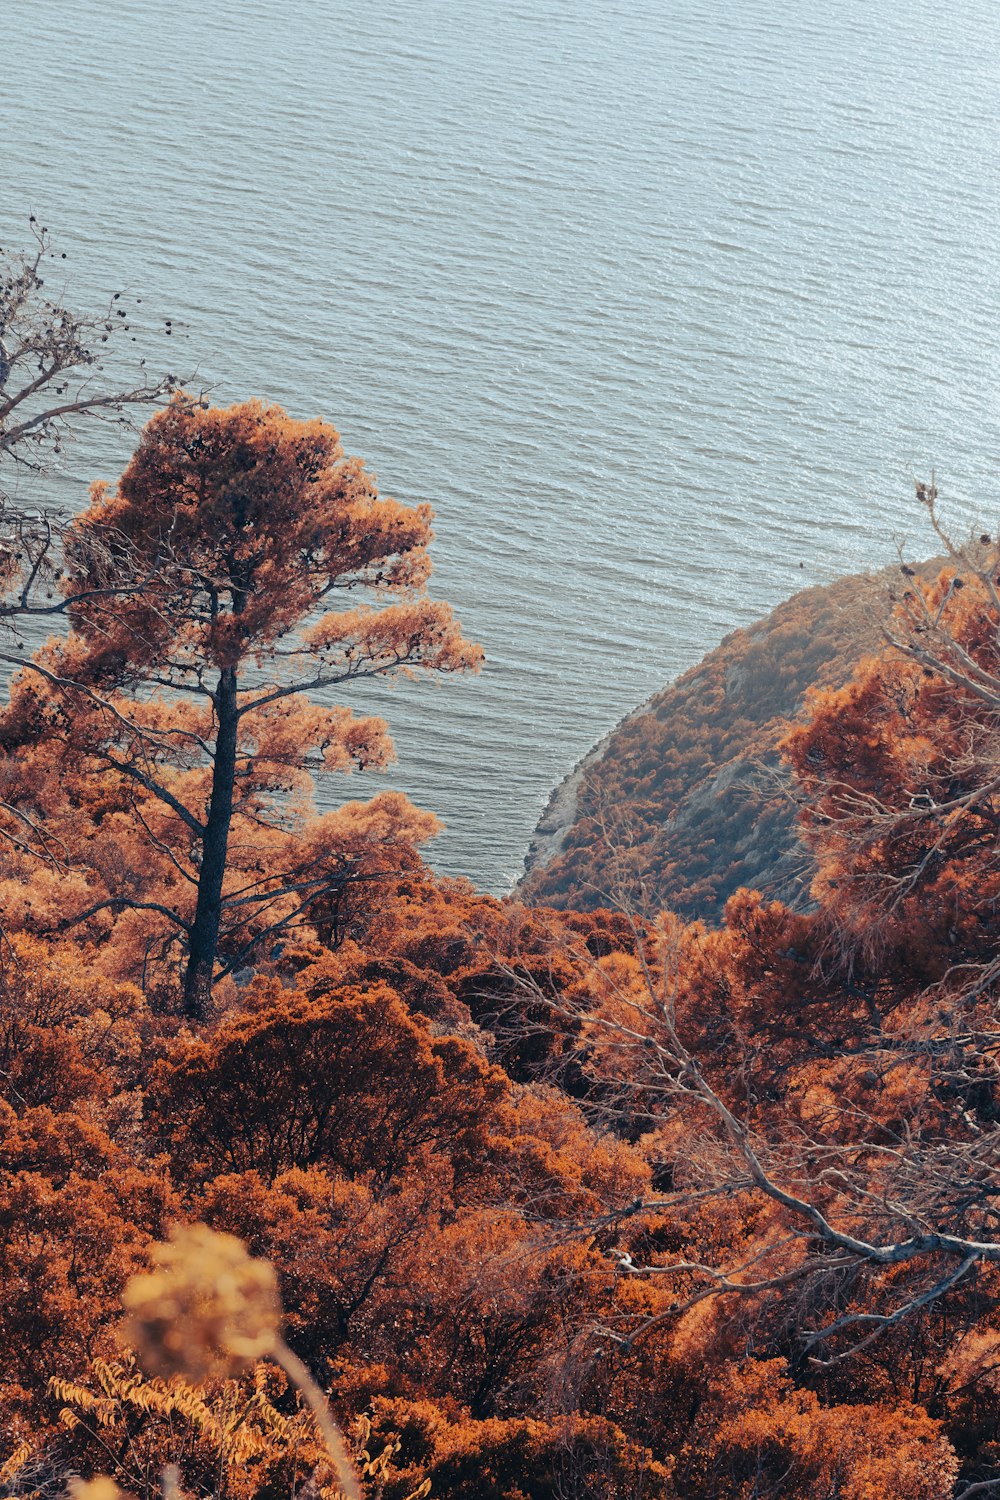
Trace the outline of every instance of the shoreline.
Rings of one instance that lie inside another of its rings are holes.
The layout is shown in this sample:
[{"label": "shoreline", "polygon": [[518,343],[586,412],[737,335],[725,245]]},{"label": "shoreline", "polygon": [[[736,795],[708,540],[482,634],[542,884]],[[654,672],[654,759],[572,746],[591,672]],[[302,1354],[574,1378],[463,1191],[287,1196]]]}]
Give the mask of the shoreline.
[{"label": "shoreline", "polygon": [[650,711],[650,705],[666,690],[660,687],[609,729],[560,781],[551,792],[537,823],[523,860],[523,870],[511,888],[510,896],[516,898],[529,878],[538,871],[543,870],[561,853],[577,818],[579,792],[588,772],[602,760],[611,741],[624,727]]}]

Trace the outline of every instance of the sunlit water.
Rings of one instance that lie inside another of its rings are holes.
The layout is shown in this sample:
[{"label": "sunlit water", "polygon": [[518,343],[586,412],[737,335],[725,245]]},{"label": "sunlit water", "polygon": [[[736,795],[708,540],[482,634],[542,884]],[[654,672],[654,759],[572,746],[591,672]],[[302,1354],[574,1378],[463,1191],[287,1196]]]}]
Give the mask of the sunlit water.
[{"label": "sunlit water", "polygon": [[[718,641],[805,583],[886,561],[900,535],[931,551],[913,511],[911,473],[936,465],[961,517],[993,516],[998,445],[998,96],[1000,11],[992,0],[841,0],[833,6],[790,0],[514,0],[171,0],[0,0],[0,224],[5,244],[24,239],[30,210],[56,230],[78,303],[124,281],[153,309],[185,325],[169,340],[149,334],[149,359],[198,369],[222,402],[260,393],[304,416],[326,414],[375,469],[386,492],[437,507],[436,591],[453,602],[490,661],[481,679],[364,694],[393,721],[400,761],[388,779],[447,820],[435,862],[497,891],[510,885],[549,789],[620,716]],[[45,496],[79,506],[90,477],[114,477],[129,450],[126,439],[105,431],[80,444]],[[375,778],[325,784],[326,802],[368,791]]]}]

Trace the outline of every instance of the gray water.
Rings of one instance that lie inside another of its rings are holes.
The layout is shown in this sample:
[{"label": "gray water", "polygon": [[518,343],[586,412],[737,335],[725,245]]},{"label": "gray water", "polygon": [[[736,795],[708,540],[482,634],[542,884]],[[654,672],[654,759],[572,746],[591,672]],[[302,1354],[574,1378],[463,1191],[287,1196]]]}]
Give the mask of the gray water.
[{"label": "gray water", "polygon": [[[376,471],[385,492],[437,508],[435,591],[453,602],[490,662],[481,679],[365,693],[393,722],[400,762],[387,778],[447,821],[434,861],[497,892],[510,885],[550,788],[600,736],[641,699],[799,586],[887,561],[901,536],[919,553],[934,550],[914,511],[911,475],[936,465],[957,521],[996,515],[999,219],[997,121],[1000,11],[993,0],[745,0],[723,6],[710,0],[214,0],[0,0],[0,244],[23,242],[30,210],[57,232],[71,294],[81,303],[123,282],[180,327],[167,344],[152,312],[145,354],[206,380],[219,402],[263,394],[302,416],[327,415]],[[124,437],[104,430],[78,444],[46,496],[76,507],[91,477],[114,478],[129,451]],[[324,784],[326,803],[371,791],[371,777]]]}]

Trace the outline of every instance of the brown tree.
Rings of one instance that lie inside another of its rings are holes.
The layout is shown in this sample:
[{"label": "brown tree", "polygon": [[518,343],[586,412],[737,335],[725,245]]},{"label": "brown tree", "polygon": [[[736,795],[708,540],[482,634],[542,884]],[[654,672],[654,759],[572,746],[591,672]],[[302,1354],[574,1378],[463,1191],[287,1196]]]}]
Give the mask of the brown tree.
[{"label": "brown tree", "polygon": [[[365,679],[478,668],[482,653],[464,639],[447,605],[425,599],[431,511],[382,498],[362,461],[345,457],[335,430],[321,422],[295,422],[278,408],[253,403],[212,411],[179,397],[150,422],[116,490],[100,486],[65,544],[64,587],[71,600],[69,639],[26,662],[9,652],[24,668],[2,731],[18,781],[28,746],[43,744],[52,759],[43,798],[52,812],[68,779],[77,783],[76,799],[126,821],[144,855],[127,879],[90,863],[94,899],[65,916],[85,922],[104,912],[143,911],[164,920],[185,951],[184,1000],[189,1015],[204,1015],[215,973],[221,933],[229,941],[231,968],[358,872],[352,841],[364,819],[310,818],[311,770],[385,765],[392,751],[384,721],[314,704],[307,695]],[[437,825],[399,798],[383,804],[368,843],[417,842]],[[322,613],[335,595],[358,592],[362,602]],[[80,809],[67,809],[66,836],[80,848],[71,826]],[[234,829],[239,830],[240,868],[231,862]]]}]

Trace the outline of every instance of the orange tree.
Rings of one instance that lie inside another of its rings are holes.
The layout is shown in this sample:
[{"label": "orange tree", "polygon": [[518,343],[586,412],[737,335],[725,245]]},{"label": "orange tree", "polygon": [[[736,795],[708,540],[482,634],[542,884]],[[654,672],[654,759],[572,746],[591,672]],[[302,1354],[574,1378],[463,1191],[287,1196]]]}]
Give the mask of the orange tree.
[{"label": "orange tree", "polygon": [[[393,753],[385,721],[315,704],[307,697],[364,678],[476,669],[482,652],[464,639],[448,605],[425,598],[432,511],[383,498],[361,460],[345,457],[337,432],[323,421],[300,422],[255,401],[221,411],[179,397],[152,419],[116,489],[98,485],[66,544],[62,584],[70,603],[71,634],[27,661],[11,652],[6,659],[23,667],[2,726],[9,830],[22,855],[43,852],[86,874],[58,898],[63,926],[126,912],[143,913],[167,943],[183,947],[185,1011],[202,1017],[217,974],[244,962],[266,937],[277,937],[358,870],[363,848],[412,845],[434,830],[434,822],[391,793],[377,814],[311,816],[311,770],[383,766]],[[105,852],[99,827],[114,831],[112,858]],[[328,608],[337,595],[358,595],[347,608]],[[219,966],[221,941],[231,962]]]}]

